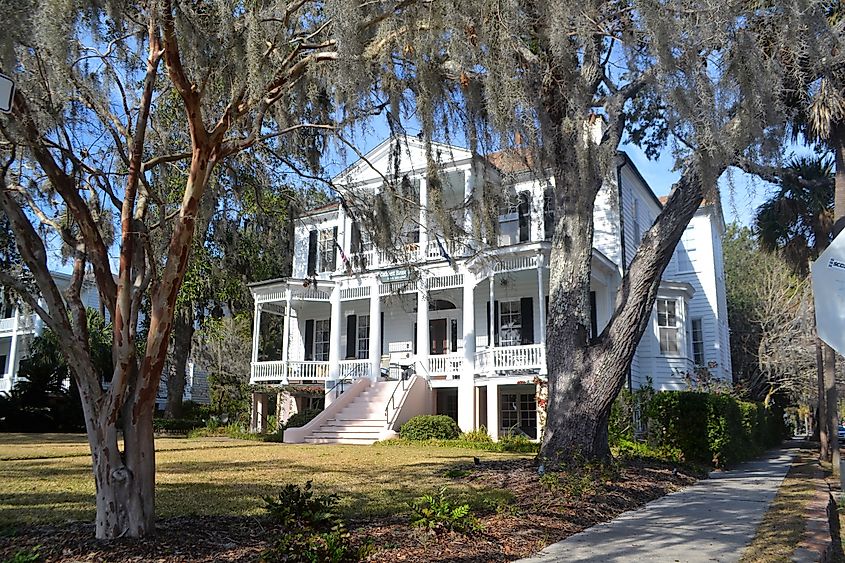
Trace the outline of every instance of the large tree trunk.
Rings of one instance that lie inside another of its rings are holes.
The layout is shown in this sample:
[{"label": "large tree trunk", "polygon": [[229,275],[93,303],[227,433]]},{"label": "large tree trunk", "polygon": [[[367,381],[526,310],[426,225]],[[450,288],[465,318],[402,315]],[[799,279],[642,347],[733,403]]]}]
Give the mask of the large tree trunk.
[{"label": "large tree trunk", "polygon": [[615,313],[602,334],[591,342],[588,338],[589,315],[590,265],[592,254],[592,214],[595,195],[587,200],[586,189],[566,194],[566,185],[558,199],[558,209],[565,210],[558,219],[551,252],[550,305],[547,335],[547,360],[549,372],[549,396],[547,425],[539,458],[555,466],[579,460],[608,458],[610,454],[607,425],[612,404],[624,384],[639,342],[648,325],[662,276],[685,229],[703,199],[700,179],[694,169],[686,169],[655,224],[646,234],[622,281]]},{"label": "large tree trunk", "polygon": [[166,418],[179,418],[182,414],[182,400],[186,383],[186,377],[187,365],[191,350],[191,345],[194,332],[194,321],[193,308],[189,304],[176,312],[174,316],[172,360],[169,366],[169,371],[167,379],[167,400],[164,414]]},{"label": "large tree trunk", "polygon": [[108,424],[93,430],[93,441],[89,429],[89,440],[92,453],[94,475],[96,490],[96,538],[101,539],[111,539],[121,537],[144,537],[154,534],[155,454],[152,427],[152,411],[148,409],[148,413],[140,416],[135,420],[123,420],[124,447],[122,453],[118,447],[118,424]]}]

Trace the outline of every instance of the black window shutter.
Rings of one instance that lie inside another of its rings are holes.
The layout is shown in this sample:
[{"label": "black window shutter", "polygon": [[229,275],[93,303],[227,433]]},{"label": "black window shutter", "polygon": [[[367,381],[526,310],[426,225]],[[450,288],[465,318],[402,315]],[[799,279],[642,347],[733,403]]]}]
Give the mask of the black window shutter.
[{"label": "black window shutter", "polygon": [[304,337],[305,359],[307,361],[313,360],[314,356],[313,354],[314,344],[314,335],[315,323],[313,319],[309,319],[305,321],[305,333]]},{"label": "black window shutter", "polygon": [[[499,341],[499,330],[500,326],[499,311],[499,302],[495,300],[494,304],[493,319],[494,323],[493,330],[493,346],[498,345]],[[488,300],[486,309],[487,313],[487,323],[488,341],[488,345],[490,342],[490,304]]]},{"label": "black window shutter", "polygon": [[338,239],[338,228],[336,225],[333,229],[333,244],[332,244],[330,270],[333,271],[336,269],[337,263],[337,249],[339,244]]},{"label": "black window shutter", "polygon": [[526,297],[520,299],[521,325],[521,344],[525,345],[530,344],[534,344],[534,332],[533,309],[533,299],[530,297]]},{"label": "black window shutter", "polygon": [[379,345],[379,355],[380,357],[384,355],[384,344],[385,334],[384,330],[385,322],[385,314],[382,310],[381,315],[380,323],[381,328],[380,332],[381,338]]},{"label": "black window shutter", "polygon": [[346,353],[346,359],[352,359],[356,358],[357,330],[357,315],[352,314],[347,317]]},{"label": "black window shutter", "polygon": [[417,355],[417,323],[413,323],[413,353]]},{"label": "black window shutter", "polygon": [[352,222],[351,226],[350,243],[350,253],[359,253],[361,250],[361,234],[359,224],[356,222]]},{"label": "black window shutter", "polygon": [[499,308],[499,302],[494,300],[494,345],[498,346],[499,344],[500,323]]},{"label": "black window shutter", "polygon": [[590,295],[590,331],[591,329],[590,337],[594,338],[598,336],[597,318],[597,311],[596,292],[591,290]]},{"label": "black window shutter", "polygon": [[521,192],[519,195],[519,201],[517,209],[518,213],[519,239],[520,242],[525,242],[530,240],[530,202],[528,192]]},{"label": "black window shutter", "polygon": [[451,352],[457,352],[458,348],[458,324],[457,319],[451,319]]},{"label": "black window shutter", "polygon": [[316,230],[309,231],[309,243],[307,267],[307,276],[316,276],[317,250],[317,240],[318,234]]},{"label": "black window shutter", "polygon": [[489,300],[486,304],[486,312],[485,317],[486,325],[488,340],[488,347],[490,344],[491,337],[490,314],[490,303]]}]

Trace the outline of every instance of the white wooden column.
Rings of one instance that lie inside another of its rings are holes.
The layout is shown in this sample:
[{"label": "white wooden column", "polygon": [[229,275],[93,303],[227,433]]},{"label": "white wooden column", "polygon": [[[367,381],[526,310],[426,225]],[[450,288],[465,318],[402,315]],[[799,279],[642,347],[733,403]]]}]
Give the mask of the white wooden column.
[{"label": "white wooden column", "polygon": [[464,279],[462,309],[463,341],[463,363],[458,390],[458,424],[462,431],[466,432],[474,430],[476,417],[475,388],[474,376],[475,372],[475,351],[476,345],[474,299],[475,276],[470,272],[464,271]]},{"label": "white wooden column", "polygon": [[339,379],[340,375],[341,332],[341,323],[342,319],[341,312],[340,289],[337,284],[331,289],[330,300],[331,309],[330,324],[329,374],[328,379],[333,382]]},{"label": "white wooden column", "polygon": [[14,317],[12,331],[12,337],[9,350],[8,369],[8,374],[11,385],[15,385],[17,373],[16,367],[17,361],[16,354],[17,356],[18,340],[19,336],[18,333],[20,325],[20,307],[16,307]]},{"label": "white wooden column", "polygon": [[465,205],[464,214],[464,230],[466,234],[466,241],[467,243],[473,239],[473,219],[472,214],[473,210],[471,204],[474,197],[475,171],[477,168],[474,163],[469,169],[465,171],[464,201]]},{"label": "white wooden column", "polygon": [[547,324],[546,311],[545,287],[544,276],[545,256],[541,250],[537,255],[538,298],[539,312],[538,318],[539,320],[539,342],[543,347],[543,353],[544,361],[539,374],[547,374],[547,368],[545,360],[546,354],[546,322]]},{"label": "white wooden column", "polygon": [[418,282],[417,303],[417,335],[416,339],[417,343],[417,374],[428,377],[428,359],[430,352],[429,323],[429,304],[425,280],[421,277]]},{"label": "white wooden column", "polygon": [[370,286],[369,330],[369,349],[370,371],[370,377],[373,381],[377,381],[380,375],[381,369],[381,343],[382,339],[381,326],[381,304],[379,292],[379,278],[373,275]]},{"label": "white wooden column", "polygon": [[252,363],[252,372],[254,373],[255,368],[254,366],[258,359],[261,319],[262,305],[256,301],[254,308],[254,323],[253,330],[252,353],[251,361]]},{"label": "white wooden column", "polygon": [[428,196],[427,183],[425,178],[420,178],[419,199],[420,203],[419,220],[420,225],[419,234],[419,260],[426,260],[428,249]]},{"label": "white wooden column", "polygon": [[496,339],[495,329],[496,325],[495,320],[495,297],[494,286],[495,284],[493,271],[491,270],[489,278],[489,296],[488,317],[489,327],[487,347],[490,348],[494,347]]},{"label": "white wooden column", "polygon": [[488,433],[494,441],[499,439],[499,416],[498,383],[490,379],[487,386],[487,427]]},{"label": "white wooden column", "polygon": [[291,288],[287,288],[285,292],[285,298],[286,302],[285,307],[285,313],[283,330],[282,359],[284,363],[283,368],[283,382],[287,383],[289,370],[288,369],[289,356],[290,336],[291,312],[292,304],[291,305],[292,293]]}]

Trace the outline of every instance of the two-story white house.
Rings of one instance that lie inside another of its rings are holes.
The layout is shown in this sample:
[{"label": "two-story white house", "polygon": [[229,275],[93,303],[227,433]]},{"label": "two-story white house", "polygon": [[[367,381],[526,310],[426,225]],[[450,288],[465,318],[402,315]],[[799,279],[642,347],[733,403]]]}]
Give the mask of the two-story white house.
[{"label": "two-story white house", "polygon": [[[494,439],[506,432],[520,432],[532,438],[539,437],[536,378],[546,378],[546,314],[552,209],[551,180],[537,178],[516,154],[498,153],[479,163],[464,148],[436,145],[443,208],[449,209],[464,233],[473,233],[473,198],[484,198],[483,184],[506,194],[497,216],[496,240],[475,240],[471,234],[457,242],[442,236],[437,218],[428,214],[425,146],[411,136],[402,141],[399,170],[394,169],[396,147],[385,141],[333,180],[337,186],[374,193],[383,188],[385,176],[401,176],[412,187],[419,215],[408,219],[400,252],[376,248],[348,205],[332,203],[306,213],[296,226],[292,276],[251,285],[255,306],[251,383],[261,386],[253,398],[254,428],[263,430],[268,412],[268,390],[280,389],[277,412],[282,419],[305,404],[295,396],[297,387],[324,387],[326,409],[307,426],[285,432],[285,441],[368,443],[391,435],[404,422],[416,414],[447,414],[465,431],[484,426]],[[731,382],[721,243],[724,224],[719,207],[705,204],[696,214],[664,276],[649,331],[643,336],[631,369],[628,385],[637,388],[650,379],[657,389],[685,389],[684,374],[706,365],[714,377]],[[658,214],[662,205],[625,153],[620,153],[596,202],[591,301],[592,331],[600,332],[610,319],[622,276],[643,236]],[[283,327],[280,347],[268,351],[261,338],[269,314]]]},{"label": "two-story white house", "polygon": [[[27,356],[29,349],[29,345],[33,337],[41,333],[44,325],[39,316],[28,307],[19,303],[5,300],[4,296],[0,294],[0,393],[9,393],[18,380],[18,371],[21,359]],[[81,298],[86,307],[99,309],[99,296],[94,283],[86,279],[81,290]],[[53,271],[51,274],[59,290],[63,292],[69,287],[71,278],[69,274]]]}]

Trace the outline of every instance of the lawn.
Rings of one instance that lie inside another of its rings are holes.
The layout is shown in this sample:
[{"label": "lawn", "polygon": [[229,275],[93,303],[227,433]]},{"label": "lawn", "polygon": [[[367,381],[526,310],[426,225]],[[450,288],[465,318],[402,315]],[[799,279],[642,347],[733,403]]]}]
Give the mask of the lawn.
[{"label": "lawn", "polygon": [[[415,446],[323,446],[268,443],[218,438],[159,438],[157,442],[157,516],[161,518],[194,515],[206,516],[225,515],[246,516],[262,514],[262,497],[271,494],[287,483],[303,483],[312,478],[316,491],[339,493],[348,519],[364,519],[406,512],[408,500],[445,485],[477,506],[494,506],[508,496],[508,492],[448,478],[445,474],[450,468],[472,462],[473,456],[484,460],[523,459],[528,455],[491,453],[472,450]],[[60,523],[72,520],[93,520],[94,489],[87,443],[83,435],[46,435],[0,434],[0,527],[44,523]]]}]

